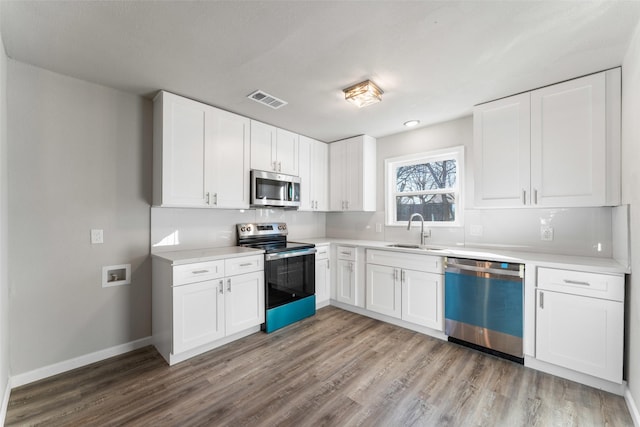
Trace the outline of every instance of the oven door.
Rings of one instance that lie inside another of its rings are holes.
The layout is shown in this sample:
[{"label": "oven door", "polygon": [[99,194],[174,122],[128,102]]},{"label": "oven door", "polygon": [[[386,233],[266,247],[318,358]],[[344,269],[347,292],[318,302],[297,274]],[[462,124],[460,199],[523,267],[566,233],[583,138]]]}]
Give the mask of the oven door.
[{"label": "oven door", "polygon": [[270,309],[295,301],[302,299],[315,294],[315,248],[309,248],[305,249],[274,253],[265,255],[265,264],[266,308]]}]

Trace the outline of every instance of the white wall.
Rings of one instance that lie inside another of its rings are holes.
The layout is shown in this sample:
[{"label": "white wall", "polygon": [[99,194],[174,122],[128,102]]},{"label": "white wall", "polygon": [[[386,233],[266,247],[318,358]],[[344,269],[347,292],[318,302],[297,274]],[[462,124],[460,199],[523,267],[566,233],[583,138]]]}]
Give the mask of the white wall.
[{"label": "white wall", "polygon": [[7,114],[6,107],[7,60],[0,32],[0,424],[4,424],[4,407],[3,402],[9,397],[5,395],[9,378],[9,307],[8,303],[9,293],[8,266],[8,247],[7,243],[8,223],[8,211],[7,204],[8,200],[7,157],[6,118]]},{"label": "white wall", "polygon": [[[413,243],[419,243],[419,232],[417,228],[407,231],[405,227],[384,227],[384,159],[462,145],[465,147],[464,212],[464,227],[432,227],[429,243],[435,245],[507,248],[516,250],[604,257],[611,257],[613,253],[612,232],[612,208],[534,209],[473,209],[473,119],[469,116],[459,119],[377,139],[377,212],[367,213],[327,213],[327,235],[333,237]],[[554,227],[554,240],[550,242],[540,241],[540,228],[542,224]],[[481,226],[483,236],[473,236],[470,232],[470,226]],[[382,225],[382,232],[376,232],[377,224]]]},{"label": "white wall", "polygon": [[[149,336],[151,332],[151,272],[149,255],[152,139],[152,106],[149,100],[10,60],[8,64],[9,251],[10,309],[10,363],[12,376]],[[101,288],[101,266],[131,263],[132,279],[130,286]],[[90,245],[90,228],[104,229],[104,245]]]},{"label": "white wall", "polygon": [[633,273],[630,277],[627,296],[627,369],[628,385],[636,405],[640,404],[640,169],[637,164],[640,159],[640,105],[640,24],[636,30],[630,46],[623,62],[622,75],[623,90],[622,97],[622,194],[623,203],[630,204],[630,215],[631,267]]}]

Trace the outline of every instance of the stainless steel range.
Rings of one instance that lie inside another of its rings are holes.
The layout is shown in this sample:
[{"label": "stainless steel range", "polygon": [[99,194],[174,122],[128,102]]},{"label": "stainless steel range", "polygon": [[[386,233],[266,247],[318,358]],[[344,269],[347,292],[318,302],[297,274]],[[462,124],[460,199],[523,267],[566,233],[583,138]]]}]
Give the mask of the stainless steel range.
[{"label": "stainless steel range", "polygon": [[263,329],[268,333],[315,314],[315,245],[287,241],[288,230],[286,223],[245,223],[237,224],[238,246],[257,248],[265,250],[265,294],[266,314]]}]

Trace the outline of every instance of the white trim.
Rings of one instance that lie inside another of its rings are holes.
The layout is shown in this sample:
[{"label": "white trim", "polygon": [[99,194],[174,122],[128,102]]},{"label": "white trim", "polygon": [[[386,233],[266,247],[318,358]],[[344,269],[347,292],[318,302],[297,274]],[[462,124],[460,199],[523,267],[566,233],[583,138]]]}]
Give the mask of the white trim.
[{"label": "white trim", "polygon": [[141,339],[98,351],[88,354],[40,368],[22,374],[16,375],[11,377],[11,387],[14,388],[24,385],[87,365],[112,357],[132,351],[152,344],[152,337],[146,337]]},{"label": "white trim", "polygon": [[640,427],[640,413],[629,388],[627,387],[625,391],[624,397],[631,416],[635,426]]},{"label": "white trim", "polygon": [[524,366],[530,368],[582,384],[609,392],[620,396],[624,396],[627,382],[617,383],[596,377],[542,361],[529,356],[525,355],[524,362]]},{"label": "white trim", "polygon": [[8,378],[2,401],[0,408],[0,425],[4,426],[5,424],[7,411],[8,409],[8,405],[12,384],[11,378]]}]

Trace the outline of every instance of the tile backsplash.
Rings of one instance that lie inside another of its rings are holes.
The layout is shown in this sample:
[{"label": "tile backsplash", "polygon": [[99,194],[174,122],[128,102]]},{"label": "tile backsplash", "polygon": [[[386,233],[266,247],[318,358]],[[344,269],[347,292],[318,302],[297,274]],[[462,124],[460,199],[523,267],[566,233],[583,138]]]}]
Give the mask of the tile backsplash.
[{"label": "tile backsplash", "polygon": [[[541,209],[509,209],[465,210],[464,227],[425,227],[432,231],[427,243],[436,246],[488,248],[573,255],[579,256],[614,257],[624,263],[628,256],[628,242],[625,238],[628,227],[628,207],[616,207]],[[151,211],[151,240],[152,252],[163,252],[175,250],[231,246],[236,244],[235,224],[245,222],[287,222],[290,240],[325,236],[337,238],[409,243],[419,243],[419,221],[409,231],[405,227],[385,226],[384,212],[355,212],[333,213],[304,212],[278,209],[256,209],[240,210],[163,208],[153,207]],[[553,241],[541,241],[541,226],[553,227]]]},{"label": "tile backsplash", "polygon": [[289,240],[321,236],[325,235],[325,213],[290,211],[279,209],[250,209],[242,210],[171,208],[151,207],[151,252],[156,253],[177,250],[232,246],[236,245],[237,237],[235,227],[237,223],[254,222],[286,222],[289,229]]}]

